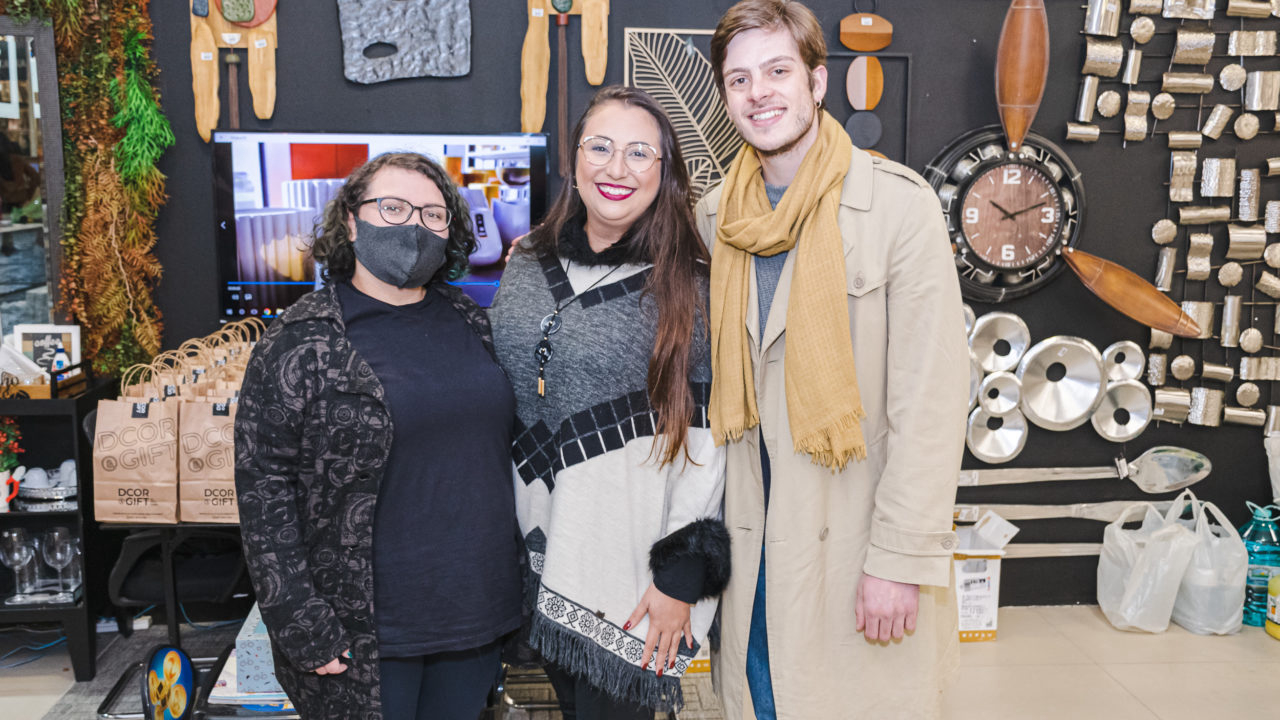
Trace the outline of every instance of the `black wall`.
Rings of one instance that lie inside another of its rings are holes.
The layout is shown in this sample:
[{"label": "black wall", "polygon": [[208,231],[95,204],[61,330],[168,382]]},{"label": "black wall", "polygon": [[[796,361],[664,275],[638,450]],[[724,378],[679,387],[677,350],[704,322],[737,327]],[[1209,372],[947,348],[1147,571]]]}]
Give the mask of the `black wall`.
[{"label": "black wall", "polygon": [[[411,79],[364,87],[344,80],[336,2],[282,2],[279,9],[278,99],[272,120],[254,119],[245,73],[240,73],[242,129],[416,132],[502,132],[519,130],[520,51],[525,29],[523,1],[473,0],[472,73],[460,79]],[[188,52],[190,35],[185,2],[153,2],[152,6],[162,101],[179,142],[159,163],[168,180],[170,201],[160,216],[157,254],[166,270],[158,292],[169,346],[214,330],[218,320],[210,148],[195,133]],[[1111,134],[1094,146],[1062,143],[1065,124],[1073,113],[1083,49],[1081,0],[1047,0],[1053,41],[1049,83],[1034,129],[1063,146],[1083,173],[1088,199],[1080,248],[1122,263],[1148,279],[1155,267],[1156,247],[1149,241],[1149,225],[1166,214],[1167,151],[1161,136],[1121,151],[1119,137]],[[910,165],[917,170],[953,138],[971,128],[997,122],[992,78],[997,38],[1008,3],[1004,0],[885,0],[878,10],[895,25],[895,40],[886,51],[912,53]],[[1270,495],[1259,429],[1156,425],[1124,447],[1102,441],[1087,423],[1074,431],[1058,434],[1033,427],[1024,452],[1009,466],[1106,465],[1120,451],[1131,459],[1152,445],[1175,444],[1206,452],[1214,462],[1215,472],[1193,489],[1217,503],[1238,523],[1246,520],[1245,499],[1264,502]],[[1066,272],[1043,291],[999,307],[1023,315],[1035,340],[1061,334],[1081,336],[1101,347],[1129,338],[1146,347],[1147,331],[1108,308]],[[1093,602],[1095,558],[1006,561],[1002,600],[1007,604]],[[627,27],[712,28],[731,0],[614,1],[610,18],[608,83],[622,82],[622,28]],[[1084,482],[962,489],[962,502],[1063,503],[1147,497],[1126,481]],[[1091,521],[1022,521],[1018,542],[1100,541],[1103,525]],[[901,133],[894,130],[903,92],[893,85],[901,73],[886,62],[890,86],[879,112],[889,127],[880,149],[900,160]],[[583,77],[576,19],[569,30],[571,123],[592,92]],[[848,0],[811,0],[833,51],[843,51],[837,40],[838,21],[853,10]],[[827,100],[833,114],[842,121],[851,110],[844,98],[844,72],[849,60],[833,60]],[[1239,153],[1243,159],[1280,155],[1276,135],[1261,135]],[[1182,351],[1213,362],[1238,361],[1213,343],[1185,343]],[[554,30],[546,131],[554,137]],[[1221,296],[1221,289],[1210,281],[1187,288],[1187,297]],[[1147,59],[1143,78],[1157,78],[1167,59]],[[1270,331],[1272,310],[1258,309],[1258,327]],[[1264,199],[1277,197],[1276,179],[1264,184]],[[1200,157],[1232,154],[1207,144]],[[966,455],[965,468],[983,465]],[[994,308],[974,306],[979,314]]]}]

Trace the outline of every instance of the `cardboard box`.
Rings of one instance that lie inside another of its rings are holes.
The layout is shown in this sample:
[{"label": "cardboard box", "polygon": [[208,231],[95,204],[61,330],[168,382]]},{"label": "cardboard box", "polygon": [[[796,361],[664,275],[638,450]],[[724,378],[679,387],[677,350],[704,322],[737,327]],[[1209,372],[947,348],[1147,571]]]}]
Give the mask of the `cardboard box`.
[{"label": "cardboard box", "polygon": [[989,641],[996,639],[999,601],[1000,568],[1004,551],[984,539],[971,527],[962,527],[956,530],[959,541],[958,548],[954,555],[957,601],[959,616],[959,638],[961,642]]},{"label": "cardboard box", "polygon": [[270,641],[257,604],[255,603],[236,638],[236,648],[237,690],[241,693],[282,693],[283,690],[276,678]]}]

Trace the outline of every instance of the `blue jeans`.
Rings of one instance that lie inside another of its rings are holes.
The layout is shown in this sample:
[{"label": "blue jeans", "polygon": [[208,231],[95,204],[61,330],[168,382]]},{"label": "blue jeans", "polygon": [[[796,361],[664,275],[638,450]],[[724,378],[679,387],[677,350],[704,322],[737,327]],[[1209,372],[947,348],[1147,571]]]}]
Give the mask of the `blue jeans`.
[{"label": "blue jeans", "polygon": [[[766,614],[765,550],[762,542],[760,563],[751,619],[746,664],[746,673],[748,685],[757,720],[776,720],[776,714],[769,663]],[[767,509],[770,486],[770,466],[767,452],[762,438],[760,444],[765,502]]]}]

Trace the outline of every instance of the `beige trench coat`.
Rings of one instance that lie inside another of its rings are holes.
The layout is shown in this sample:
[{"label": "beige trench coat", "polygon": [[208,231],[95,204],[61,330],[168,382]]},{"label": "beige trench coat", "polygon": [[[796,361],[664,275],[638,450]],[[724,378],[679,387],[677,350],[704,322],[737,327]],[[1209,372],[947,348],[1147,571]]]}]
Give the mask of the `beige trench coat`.
[{"label": "beige trench coat", "polygon": [[[969,361],[957,276],[937,198],[928,185],[912,170],[856,149],[843,188],[838,219],[845,251],[848,308],[858,382],[867,416],[862,425],[869,456],[835,475],[793,450],[784,389],[785,327],[795,254],[788,255],[761,339],[753,272],[746,322],[751,338],[756,393],[763,424],[729,446],[724,520],[732,536],[733,577],[722,599],[722,645],[713,665],[728,720],[755,718],[745,677],[745,660],[761,544],[765,543],[768,644],[776,709],[780,720],[931,718],[939,716],[942,678],[953,665],[958,641],[952,570],[952,513],[963,446],[968,393]],[[869,644],[855,629],[855,593],[863,573],[921,586],[917,631],[898,642]],[[713,240],[721,192],[717,186],[697,206],[698,226],[705,240]],[[771,459],[771,498],[766,525],[758,444],[762,435]]]}]

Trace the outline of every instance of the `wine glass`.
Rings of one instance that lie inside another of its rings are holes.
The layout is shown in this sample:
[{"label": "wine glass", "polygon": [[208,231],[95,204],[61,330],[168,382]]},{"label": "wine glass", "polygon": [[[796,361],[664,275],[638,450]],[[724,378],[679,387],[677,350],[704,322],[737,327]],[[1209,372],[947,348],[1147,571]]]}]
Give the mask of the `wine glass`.
[{"label": "wine glass", "polygon": [[72,560],[75,546],[69,530],[65,527],[52,527],[44,533],[42,552],[44,562],[58,571],[58,593],[50,599],[52,603],[67,603],[74,602],[73,594],[65,591],[62,577],[62,573]]},{"label": "wine glass", "polygon": [[24,604],[30,601],[29,589],[30,573],[24,581],[23,569],[34,560],[35,552],[23,528],[15,528],[4,531],[0,538],[0,561],[14,572],[15,579],[14,594],[5,600],[5,604]]}]

